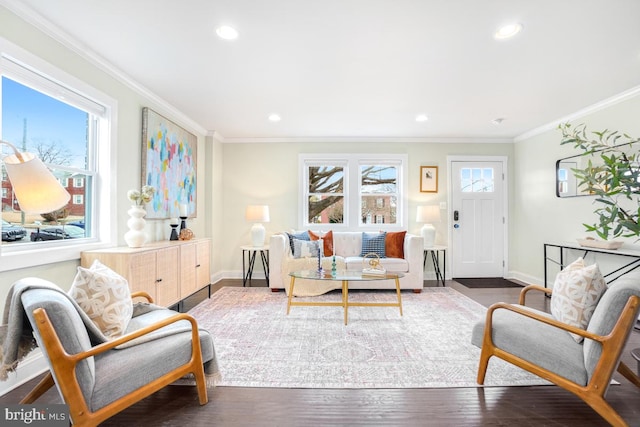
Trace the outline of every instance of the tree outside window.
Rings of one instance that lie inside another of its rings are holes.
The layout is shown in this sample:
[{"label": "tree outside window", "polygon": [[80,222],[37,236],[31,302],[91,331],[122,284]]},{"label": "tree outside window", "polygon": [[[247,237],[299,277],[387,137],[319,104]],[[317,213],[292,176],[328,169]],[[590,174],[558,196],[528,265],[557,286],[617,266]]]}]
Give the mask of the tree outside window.
[{"label": "tree outside window", "polygon": [[344,222],[344,167],[327,165],[325,166],[309,166],[308,173],[308,222],[311,224],[327,224],[331,223],[340,224]]},{"label": "tree outside window", "polygon": [[370,165],[360,165],[360,182],[361,204],[361,212],[362,224],[371,224],[374,218],[376,224],[396,224],[397,220],[398,174],[398,167],[394,165],[386,165],[382,164]]},{"label": "tree outside window", "polygon": [[302,198],[307,201],[301,226],[339,224],[347,227],[354,224],[358,227],[368,225],[383,224],[391,226],[401,226],[398,201],[402,199],[400,180],[401,172],[405,161],[403,157],[391,155],[378,155],[383,160],[369,161],[359,158],[355,155],[337,156],[332,159],[318,159],[321,155],[300,155],[303,168]]}]

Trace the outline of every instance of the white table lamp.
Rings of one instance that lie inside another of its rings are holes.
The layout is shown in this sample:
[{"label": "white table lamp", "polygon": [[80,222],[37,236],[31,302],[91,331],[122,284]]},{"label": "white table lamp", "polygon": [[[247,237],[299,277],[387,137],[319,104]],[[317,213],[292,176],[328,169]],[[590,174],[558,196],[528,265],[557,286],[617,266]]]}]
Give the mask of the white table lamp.
[{"label": "white table lamp", "polygon": [[15,153],[7,155],[3,159],[4,165],[15,196],[22,212],[30,214],[39,214],[53,212],[67,205],[71,197],[67,191],[47,168],[42,161],[33,154],[28,152],[21,153],[13,144],[0,140],[0,144],[9,145]]},{"label": "white table lamp", "polygon": [[252,245],[255,247],[260,247],[264,246],[265,238],[265,229],[262,223],[270,221],[269,210],[268,205],[249,205],[246,209],[245,217],[248,222],[253,222],[254,224],[251,229]]},{"label": "white table lamp", "polygon": [[416,221],[420,223],[424,223],[421,232],[424,242],[424,247],[427,248],[433,247],[435,243],[435,237],[436,231],[433,225],[434,222],[440,222],[441,219],[439,206],[433,205],[427,205],[425,206],[418,206]]}]

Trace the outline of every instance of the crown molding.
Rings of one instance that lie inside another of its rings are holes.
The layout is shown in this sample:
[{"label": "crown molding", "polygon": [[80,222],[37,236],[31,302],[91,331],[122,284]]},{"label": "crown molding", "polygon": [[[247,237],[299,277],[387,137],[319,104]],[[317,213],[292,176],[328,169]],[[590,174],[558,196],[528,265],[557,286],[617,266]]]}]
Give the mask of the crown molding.
[{"label": "crown molding", "polygon": [[364,136],[352,137],[337,137],[333,136],[321,137],[237,137],[225,138],[220,135],[219,140],[224,143],[233,143],[237,144],[244,143],[330,143],[334,142],[343,143],[444,143],[513,143],[513,138],[467,137],[368,137]]},{"label": "crown molding", "polygon": [[0,4],[16,15],[48,36],[54,39],[98,68],[102,70],[134,91],[157,105],[154,109],[160,113],[170,115],[173,121],[194,131],[201,134],[207,134],[207,130],[202,126],[194,121],[182,112],[121,70],[73,37],[46,19],[32,8],[17,0],[0,0]]},{"label": "crown molding", "polygon": [[612,106],[619,103],[635,97],[640,94],[640,86],[637,86],[630,89],[591,105],[576,112],[539,127],[533,129],[514,138],[514,142],[520,142],[557,128],[559,124],[574,121],[596,112]]},{"label": "crown molding", "polygon": [[225,139],[223,135],[221,135],[218,131],[212,130],[211,130],[206,133],[206,136],[213,138],[215,141],[223,143]]}]

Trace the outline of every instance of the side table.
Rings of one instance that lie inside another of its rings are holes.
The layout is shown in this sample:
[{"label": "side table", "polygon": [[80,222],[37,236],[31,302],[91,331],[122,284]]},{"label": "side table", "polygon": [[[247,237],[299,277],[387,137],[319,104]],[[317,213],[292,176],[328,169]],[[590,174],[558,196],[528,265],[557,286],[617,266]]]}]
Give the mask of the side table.
[{"label": "side table", "polygon": [[[424,247],[423,264],[423,270],[426,266],[427,258],[431,255],[431,260],[433,265],[436,278],[437,284],[441,283],[444,288],[445,284],[446,264],[446,254],[447,246],[435,245],[433,247]],[[440,267],[440,252],[442,252],[442,270]]]},{"label": "side table", "polygon": [[250,287],[254,267],[255,265],[256,254],[259,252],[268,288],[269,284],[269,246],[267,245],[261,247],[249,246],[241,246],[243,257],[243,287],[245,287],[248,280]]}]

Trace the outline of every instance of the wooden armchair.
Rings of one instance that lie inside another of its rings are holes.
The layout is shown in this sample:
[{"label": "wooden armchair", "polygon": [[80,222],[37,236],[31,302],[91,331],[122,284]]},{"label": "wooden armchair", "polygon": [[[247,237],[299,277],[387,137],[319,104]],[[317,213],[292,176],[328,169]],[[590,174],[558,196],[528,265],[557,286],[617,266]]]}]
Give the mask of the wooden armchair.
[{"label": "wooden armchair", "polygon": [[[48,289],[33,289],[22,292],[21,299],[38,344],[49,363],[50,371],[40,383],[20,403],[32,403],[55,383],[65,404],[69,406],[71,420],[75,426],[94,426],[187,374],[194,374],[200,405],[206,404],[208,400],[203,363],[215,358],[212,339],[208,332],[199,330],[195,320],[191,316],[166,309],[153,310],[132,319],[133,326],[121,337],[99,344],[92,343],[91,337],[76,308],[63,293]],[[133,297],[146,296],[138,292]]]},{"label": "wooden armchair", "polygon": [[[627,426],[626,422],[604,399],[615,369],[639,388],[640,380],[633,371],[619,360],[627,339],[638,317],[640,298],[640,283],[630,278],[621,278],[608,288],[598,303],[586,331],[555,320],[550,314],[524,306],[526,294],[532,290],[551,293],[550,289],[534,285],[525,287],[521,292],[519,304],[496,303],[488,309],[485,322],[480,322],[474,327],[472,341],[481,351],[477,382],[483,384],[489,360],[494,355],[545,379],[577,395],[613,426]],[[579,334],[585,338],[583,342],[577,343],[569,333]]]}]

